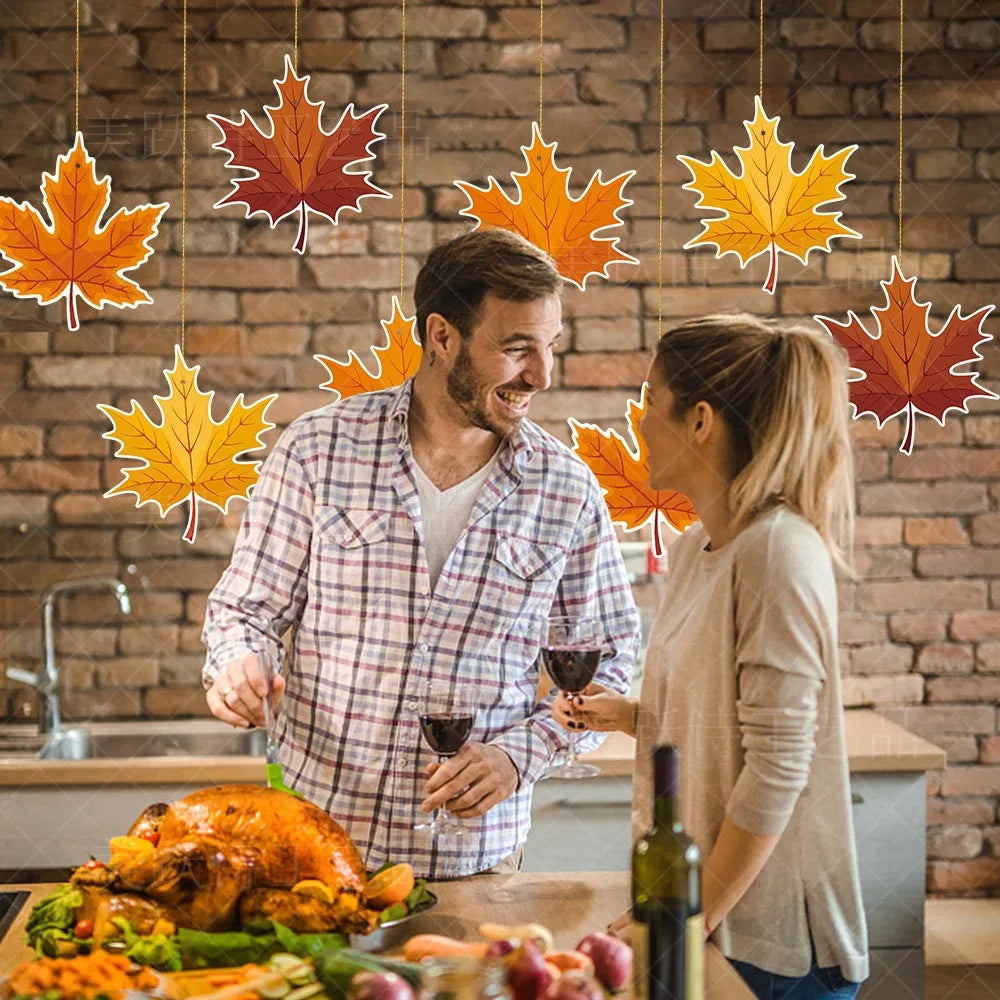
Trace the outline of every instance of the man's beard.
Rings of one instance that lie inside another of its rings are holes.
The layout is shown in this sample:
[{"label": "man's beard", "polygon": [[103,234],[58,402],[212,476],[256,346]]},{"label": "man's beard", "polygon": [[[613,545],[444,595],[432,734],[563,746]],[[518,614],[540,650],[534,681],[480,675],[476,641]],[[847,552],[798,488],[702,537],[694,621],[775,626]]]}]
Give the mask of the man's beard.
[{"label": "man's beard", "polygon": [[[460,408],[472,425],[492,433],[501,438],[509,437],[519,429],[522,418],[512,418],[504,425],[499,423],[486,412],[480,401],[482,385],[478,378],[465,342],[463,339],[453,367],[447,378],[447,390],[452,401]],[[512,391],[530,391],[529,387],[520,387],[515,390],[511,387]]]}]

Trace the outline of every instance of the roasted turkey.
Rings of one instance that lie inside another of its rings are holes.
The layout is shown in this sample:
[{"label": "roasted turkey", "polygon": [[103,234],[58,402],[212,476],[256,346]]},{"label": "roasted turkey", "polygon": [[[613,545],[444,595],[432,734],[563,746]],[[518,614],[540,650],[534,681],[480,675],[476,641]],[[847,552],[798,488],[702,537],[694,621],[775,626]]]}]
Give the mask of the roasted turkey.
[{"label": "roasted turkey", "polygon": [[[364,905],[365,870],[358,851],[344,830],[318,806],[281,791],[254,785],[226,785],[201,790],[169,804],[157,803],[145,809],[132,826],[128,834],[156,841],[154,851],[110,864],[107,869],[80,867],[71,878],[84,892],[83,916],[95,920],[95,934],[110,916],[126,916],[139,933],[149,933],[159,918],[181,926],[214,931],[234,928],[255,917],[273,917],[298,932],[329,930],[368,932],[378,916]],[[305,879],[319,880],[331,891],[333,903],[289,891],[293,885]]]}]

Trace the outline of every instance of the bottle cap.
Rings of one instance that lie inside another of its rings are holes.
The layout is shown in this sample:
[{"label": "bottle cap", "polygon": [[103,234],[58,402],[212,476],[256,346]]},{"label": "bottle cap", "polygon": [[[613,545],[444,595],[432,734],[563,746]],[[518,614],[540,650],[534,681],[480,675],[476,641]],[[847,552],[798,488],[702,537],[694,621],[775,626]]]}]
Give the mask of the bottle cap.
[{"label": "bottle cap", "polygon": [[664,797],[679,797],[679,774],[680,752],[677,747],[667,744],[657,746],[653,752],[654,792],[657,798]]}]

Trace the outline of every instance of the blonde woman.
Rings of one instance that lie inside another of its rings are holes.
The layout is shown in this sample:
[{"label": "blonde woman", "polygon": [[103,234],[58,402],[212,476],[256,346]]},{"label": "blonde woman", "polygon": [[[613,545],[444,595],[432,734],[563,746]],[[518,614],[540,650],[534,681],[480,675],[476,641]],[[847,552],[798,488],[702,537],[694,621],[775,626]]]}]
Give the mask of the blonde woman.
[{"label": "blonde woman", "polygon": [[658,743],[673,743],[682,749],[681,818],[705,857],[702,880],[707,932],[760,999],[781,1000],[854,997],[868,971],[867,940],[855,855],[838,662],[836,565],[848,572],[854,506],[846,359],[834,341],[822,331],[729,314],[688,321],[661,336],[649,374],[648,409],[640,427],[648,447],[651,488],[679,490],[691,500],[700,520],[670,547],[666,590],[650,637],[639,701],[594,685],[572,703],[560,696],[555,715],[568,728],[628,732],[637,736],[633,821],[635,834],[652,826],[651,752]]}]

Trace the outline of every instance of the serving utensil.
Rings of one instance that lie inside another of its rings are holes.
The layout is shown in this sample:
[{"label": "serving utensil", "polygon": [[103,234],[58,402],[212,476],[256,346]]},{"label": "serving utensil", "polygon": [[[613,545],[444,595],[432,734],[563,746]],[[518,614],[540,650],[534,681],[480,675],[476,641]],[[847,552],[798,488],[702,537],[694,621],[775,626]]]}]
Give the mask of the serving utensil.
[{"label": "serving utensil", "polygon": [[303,799],[303,794],[285,784],[283,778],[283,766],[278,758],[273,711],[270,703],[273,686],[273,679],[276,673],[277,667],[270,652],[266,650],[256,650],[258,660],[264,670],[267,682],[268,691],[263,701],[265,724],[265,773],[267,786]]}]

